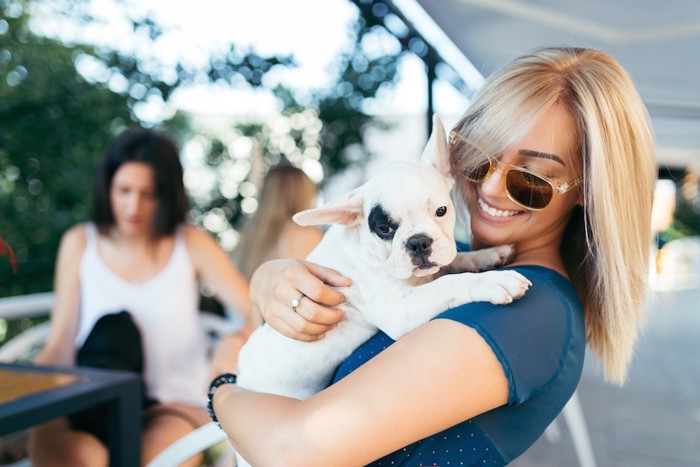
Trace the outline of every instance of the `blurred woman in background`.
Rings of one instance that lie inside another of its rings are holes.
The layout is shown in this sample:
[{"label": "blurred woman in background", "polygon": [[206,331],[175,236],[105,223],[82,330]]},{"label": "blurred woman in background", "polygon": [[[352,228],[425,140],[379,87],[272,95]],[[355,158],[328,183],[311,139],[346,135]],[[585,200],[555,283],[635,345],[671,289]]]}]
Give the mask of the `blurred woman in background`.
[{"label": "blurred woman in background", "polygon": [[292,216],[296,213],[313,207],[318,193],[317,185],[300,169],[287,164],[281,164],[272,168],[265,177],[257,211],[245,224],[241,232],[240,240],[233,254],[234,262],[248,280],[258,266],[268,260],[280,258],[304,259],[319,242],[323,233],[315,227],[301,227],[292,220]]}]

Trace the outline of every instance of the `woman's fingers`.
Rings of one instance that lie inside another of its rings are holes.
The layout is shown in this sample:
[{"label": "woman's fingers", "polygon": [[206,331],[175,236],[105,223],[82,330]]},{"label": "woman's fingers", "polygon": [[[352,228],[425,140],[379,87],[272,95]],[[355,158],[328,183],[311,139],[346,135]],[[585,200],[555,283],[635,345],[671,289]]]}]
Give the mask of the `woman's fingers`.
[{"label": "woman's fingers", "polygon": [[251,281],[251,297],[254,308],[260,309],[266,321],[275,329],[286,336],[303,341],[313,341],[322,338],[326,332],[343,319],[343,312],[333,308],[344,301],[344,295],[330,286],[338,287],[349,286],[352,282],[334,270],[300,260],[278,260],[265,263],[255,272]]},{"label": "woman's fingers", "polygon": [[346,287],[350,286],[352,282],[351,279],[344,276],[332,269],[309,262],[304,261],[304,263],[309,270],[311,272],[322,281],[330,286],[339,287]]},{"label": "woman's fingers", "polygon": [[294,298],[300,293],[318,303],[331,307],[336,306],[344,301],[344,295],[339,291],[331,288],[331,285],[337,287],[350,285],[351,281],[333,270],[311,263],[304,261],[300,261],[283,269],[282,274],[283,280],[299,292]]},{"label": "woman's fingers", "polygon": [[332,327],[311,323],[306,321],[300,316],[290,318],[289,321],[282,320],[278,314],[273,314],[268,324],[282,334],[293,339],[309,342],[316,341],[322,339],[327,331]]},{"label": "woman's fingers", "polygon": [[[295,286],[283,281],[276,289],[273,295],[274,302],[268,311],[269,315],[267,321],[277,318],[283,322],[296,333],[312,335],[319,335],[326,332],[343,319],[343,313],[339,310],[318,303],[306,294],[302,295],[297,287],[307,290],[310,290],[302,285]],[[300,299],[295,310],[292,306],[294,299]],[[271,325],[277,329],[272,321]]]},{"label": "woman's fingers", "polygon": [[328,329],[338,323],[343,319],[343,314],[340,310],[333,308],[329,308],[318,303],[310,297],[306,296],[300,300],[299,306],[296,307],[296,314],[303,318],[307,321],[314,324],[325,325]]}]

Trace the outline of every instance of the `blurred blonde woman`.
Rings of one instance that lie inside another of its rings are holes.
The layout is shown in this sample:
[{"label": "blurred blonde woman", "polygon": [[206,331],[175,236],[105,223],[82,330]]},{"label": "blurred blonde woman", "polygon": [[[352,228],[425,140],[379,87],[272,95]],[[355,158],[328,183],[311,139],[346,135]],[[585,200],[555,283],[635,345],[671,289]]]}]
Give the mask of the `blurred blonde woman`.
[{"label": "blurred blonde woman", "polygon": [[245,277],[250,278],[257,267],[265,261],[278,258],[304,259],[319,242],[323,233],[315,227],[302,227],[293,222],[291,218],[295,213],[312,207],[318,193],[317,185],[299,168],[286,164],[273,167],[265,177],[257,211],[242,228],[240,241],[233,254],[234,261]]}]

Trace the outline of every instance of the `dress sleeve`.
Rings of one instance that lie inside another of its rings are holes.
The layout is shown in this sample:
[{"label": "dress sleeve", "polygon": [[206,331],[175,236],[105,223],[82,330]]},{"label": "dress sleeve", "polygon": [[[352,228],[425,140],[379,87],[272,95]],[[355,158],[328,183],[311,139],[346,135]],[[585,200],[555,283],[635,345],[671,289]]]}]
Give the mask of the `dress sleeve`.
[{"label": "dress sleeve", "polygon": [[513,268],[530,279],[533,284],[524,296],[508,305],[496,305],[480,302],[466,304],[449,310],[439,315],[434,319],[448,319],[462,323],[475,329],[491,347],[504,369],[509,385],[509,396],[508,405],[517,405],[529,399],[547,386],[549,382],[554,380],[572,351],[572,331],[579,323],[573,323],[578,317],[582,322],[580,305],[570,283],[552,271],[544,272],[523,267]]}]

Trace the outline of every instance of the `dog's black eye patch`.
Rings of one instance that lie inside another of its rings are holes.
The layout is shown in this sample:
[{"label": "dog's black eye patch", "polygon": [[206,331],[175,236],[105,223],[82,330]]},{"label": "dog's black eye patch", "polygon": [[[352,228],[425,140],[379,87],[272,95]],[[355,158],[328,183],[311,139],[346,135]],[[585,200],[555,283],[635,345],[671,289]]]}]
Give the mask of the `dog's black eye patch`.
[{"label": "dog's black eye patch", "polygon": [[398,225],[380,205],[375,205],[371,210],[368,219],[369,230],[384,240],[392,240],[398,227]]},{"label": "dog's black eye patch", "polygon": [[443,217],[447,212],[447,207],[445,206],[442,206],[438,207],[435,213],[437,217]]}]

